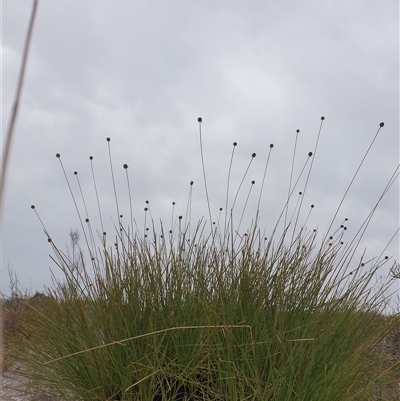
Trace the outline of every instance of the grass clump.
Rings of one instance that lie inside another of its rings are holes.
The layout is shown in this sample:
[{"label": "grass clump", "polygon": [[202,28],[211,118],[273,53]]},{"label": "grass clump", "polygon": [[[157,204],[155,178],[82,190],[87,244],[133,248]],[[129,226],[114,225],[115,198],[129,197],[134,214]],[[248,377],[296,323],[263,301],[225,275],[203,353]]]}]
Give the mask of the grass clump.
[{"label": "grass clump", "polygon": [[[390,359],[390,348],[382,350],[381,343],[396,325],[396,320],[383,315],[391,282],[388,278],[376,289],[376,276],[388,259],[354,263],[353,259],[361,237],[344,244],[345,221],[333,227],[335,234],[322,236],[299,222],[300,206],[296,205],[292,219],[288,213],[289,203],[297,183],[290,184],[288,198],[270,236],[266,238],[258,225],[260,200],[251,225],[243,235],[238,234],[245,210],[234,220],[235,204],[244,176],[230,208],[228,204],[229,178],[224,223],[212,224],[210,202],[207,207],[210,221],[200,220],[193,230],[190,220],[178,215],[171,231],[151,220],[151,229],[134,231],[135,221],[132,215],[130,225],[123,225],[117,201],[118,219],[116,233],[100,232],[97,242],[88,218],[81,219],[89,263],[85,259],[76,233],[72,236],[76,252],[68,256],[55,244],[45,227],[45,231],[54,252],[54,260],[64,275],[63,281],[55,280],[40,308],[31,305],[31,319],[23,329],[28,335],[21,336],[15,356],[22,367],[21,373],[30,378],[38,390],[63,399],[139,401],[178,400],[371,400],[391,380],[397,362]],[[394,182],[392,177],[385,192]],[[204,182],[206,174],[203,162]]]}]

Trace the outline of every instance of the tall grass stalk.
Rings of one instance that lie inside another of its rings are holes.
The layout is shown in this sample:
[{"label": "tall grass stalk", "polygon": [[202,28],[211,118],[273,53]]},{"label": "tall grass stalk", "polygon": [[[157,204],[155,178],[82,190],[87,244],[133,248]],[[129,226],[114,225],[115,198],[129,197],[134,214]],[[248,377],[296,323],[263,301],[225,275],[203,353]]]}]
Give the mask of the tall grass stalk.
[{"label": "tall grass stalk", "polygon": [[[345,243],[346,222],[337,223],[335,211],[329,231],[321,237],[317,230],[309,230],[304,222],[300,226],[301,192],[290,216],[289,207],[300,178],[306,170],[306,190],[312,167],[311,151],[295,182],[292,168],[288,196],[269,236],[259,226],[260,204],[273,144],[266,163],[256,211],[244,234],[241,226],[254,181],[245,197],[244,209],[236,211],[236,202],[255,154],[253,154],[231,202],[230,197],[230,182],[235,142],[229,167],[223,224],[212,221],[201,143],[201,154],[209,220],[191,221],[192,181],[185,216],[175,216],[173,204],[170,230],[153,220],[148,200],[143,217],[151,221],[139,230],[131,213],[129,226],[124,225],[120,214],[108,137],[109,156],[118,218],[114,234],[106,233],[102,226],[96,242],[81,188],[85,217],[78,207],[68,179],[65,175],[82,226],[89,262],[82,261],[80,269],[55,243],[33,204],[53,251],[53,260],[63,274],[63,280],[56,279],[39,305],[29,305],[32,317],[23,328],[15,357],[38,393],[56,396],[62,399],[151,401],[160,400],[336,400],[340,401],[373,399],[374,394],[391,379],[395,366],[378,347],[396,322],[383,314],[392,282],[388,277],[376,288],[376,276],[391,259],[384,256],[372,261],[354,260],[360,241],[376,207],[352,240]],[[399,177],[398,166],[384,190],[383,196]],[[91,168],[100,217],[100,205],[91,157]],[[125,164],[130,210],[132,214],[129,178]]]},{"label": "tall grass stalk", "polygon": [[[1,144],[2,157],[0,179],[0,238],[2,235],[2,227],[1,220],[2,222],[4,196],[7,173],[11,151],[12,141],[14,137],[14,131],[18,113],[21,97],[29,51],[31,41],[38,3],[38,0],[34,0],[26,37],[24,47],[20,70],[18,78],[16,92],[14,102],[11,111],[10,119],[5,138],[5,142]],[[0,369],[2,370],[4,362],[3,357],[4,350],[3,347],[3,305],[0,309]],[[3,378],[1,374],[0,379],[0,387],[3,387]]]}]

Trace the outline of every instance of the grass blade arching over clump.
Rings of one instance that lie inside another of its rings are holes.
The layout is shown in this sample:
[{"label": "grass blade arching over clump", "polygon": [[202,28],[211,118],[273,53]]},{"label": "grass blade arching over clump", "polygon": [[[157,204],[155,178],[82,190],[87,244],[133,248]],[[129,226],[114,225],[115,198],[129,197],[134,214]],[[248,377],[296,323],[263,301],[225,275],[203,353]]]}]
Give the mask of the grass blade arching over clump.
[{"label": "grass blade arching over clump", "polygon": [[[236,210],[237,201],[255,155],[251,159],[232,198],[229,192],[233,152],[228,172],[224,222],[220,225],[219,216],[214,225],[207,191],[207,207],[210,220],[191,221],[192,180],[185,213],[176,215],[173,203],[170,230],[153,219],[148,200],[144,212],[144,229],[139,230],[133,215],[127,164],[123,164],[129,193],[130,223],[124,226],[112,170],[118,220],[114,240],[110,244],[108,235],[100,236],[96,250],[91,236],[87,243],[90,263],[77,270],[70,258],[52,241],[48,229],[43,225],[54,254],[54,261],[63,274],[63,281],[55,279],[40,307],[31,306],[32,318],[25,328],[25,337],[21,339],[17,358],[38,389],[65,399],[98,400],[199,400],[366,400],[390,378],[391,366],[383,352],[377,353],[377,348],[396,320],[383,314],[391,283],[388,278],[376,289],[376,276],[391,259],[383,256],[367,266],[356,259],[362,227],[356,238],[345,243],[346,227],[333,221],[326,236],[306,227],[308,216],[301,222],[302,198],[300,194],[292,213],[288,213],[289,203],[307,166],[305,192],[312,168],[311,151],[299,174],[292,171],[289,192],[271,233],[267,236],[259,225],[261,199],[270,155],[266,163],[256,210],[244,231],[245,211],[252,194],[253,180],[244,200],[243,210]],[[393,185],[396,173],[385,188],[384,193]],[[282,217],[285,226],[279,234]],[[78,215],[82,215],[74,199]]]}]

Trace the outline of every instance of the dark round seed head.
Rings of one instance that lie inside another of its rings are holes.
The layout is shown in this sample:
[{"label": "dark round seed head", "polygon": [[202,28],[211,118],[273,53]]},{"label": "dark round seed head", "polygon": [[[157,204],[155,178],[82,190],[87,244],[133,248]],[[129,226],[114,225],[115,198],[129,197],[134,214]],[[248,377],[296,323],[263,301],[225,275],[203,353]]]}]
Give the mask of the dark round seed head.
[{"label": "dark round seed head", "polygon": [[106,139],[109,143],[111,139],[110,138],[110,137],[107,137]]},{"label": "dark round seed head", "polygon": [[89,159],[92,160],[93,160],[93,156],[90,156]]},{"label": "dark round seed head", "polygon": [[194,183],[194,181],[191,181],[190,183],[191,187]]},{"label": "dark round seed head", "polygon": [[106,232],[103,232],[103,235],[106,236]]},{"label": "dark round seed head", "polygon": [[361,266],[365,266],[365,264],[363,263],[361,263]]},{"label": "dark round seed head", "polygon": [[221,206],[219,210],[222,211],[223,209]]},{"label": "dark round seed head", "polygon": [[183,218],[181,214],[178,218],[179,218],[180,221],[182,218]]},{"label": "dark round seed head", "polygon": [[298,129],[297,128],[296,133],[299,133],[301,131]]},{"label": "dark round seed head", "polygon": [[387,256],[385,256],[386,261],[389,257]]},{"label": "dark round seed head", "polygon": [[124,169],[127,169],[128,167],[127,163],[126,165],[125,163],[123,166]]},{"label": "dark round seed head", "polygon": [[308,155],[310,157],[314,154],[311,152],[309,152]]},{"label": "dark round seed head", "polygon": [[300,190],[299,195],[302,195],[302,192]]},{"label": "dark round seed head", "polygon": [[331,241],[333,238],[332,236],[329,237]]},{"label": "dark round seed head", "polygon": [[57,158],[60,158],[60,154],[58,152],[56,155]]},{"label": "dark round seed head", "polygon": [[256,153],[253,153],[252,156],[252,158],[256,157]]},{"label": "dark round seed head", "polygon": [[344,230],[347,230],[347,227],[344,227]]},{"label": "dark round seed head", "polygon": [[344,225],[341,225],[340,228],[344,228]]},{"label": "dark round seed head", "polygon": [[86,217],[85,222],[89,222],[89,219],[87,218]]},{"label": "dark round seed head", "polygon": [[237,142],[233,142],[233,146],[237,146]]},{"label": "dark round seed head", "polygon": [[274,146],[274,144],[271,143],[270,146],[271,150]]},{"label": "dark round seed head", "polygon": [[340,242],[342,246],[344,243],[343,241]]},{"label": "dark round seed head", "polygon": [[314,204],[311,204],[311,208],[314,208]]},{"label": "dark round seed head", "polygon": [[78,175],[78,172],[76,171],[74,171],[74,175]]},{"label": "dark round seed head", "polygon": [[345,218],[345,221],[348,221],[348,218]]},{"label": "dark round seed head", "polygon": [[380,127],[383,127],[384,126],[384,122],[381,122],[380,125]]},{"label": "dark round seed head", "polygon": [[123,218],[123,215],[121,213],[120,218]]},{"label": "dark round seed head", "polygon": [[172,234],[172,230],[169,230],[169,233]]},{"label": "dark round seed head", "polygon": [[149,201],[147,199],[145,203],[148,204],[149,204]]},{"label": "dark round seed head", "polygon": [[146,231],[149,231],[149,228],[146,228]]},{"label": "dark round seed head", "polygon": [[31,205],[31,209],[35,209],[35,205]]},{"label": "dark round seed head", "polygon": [[146,208],[145,206],[144,211],[147,212],[148,210],[147,206]]},{"label": "dark round seed head", "polygon": [[255,184],[255,180],[252,180],[251,183],[253,186]]},{"label": "dark round seed head", "polygon": [[201,123],[202,122],[202,118],[200,117],[198,117],[198,122]]},{"label": "dark round seed head", "polygon": [[324,116],[321,116],[321,117],[322,122],[325,118]]},{"label": "dark round seed head", "polygon": [[175,202],[172,202],[172,205],[175,205]]},{"label": "dark round seed head", "polygon": [[52,242],[51,238],[48,238],[48,242]]}]

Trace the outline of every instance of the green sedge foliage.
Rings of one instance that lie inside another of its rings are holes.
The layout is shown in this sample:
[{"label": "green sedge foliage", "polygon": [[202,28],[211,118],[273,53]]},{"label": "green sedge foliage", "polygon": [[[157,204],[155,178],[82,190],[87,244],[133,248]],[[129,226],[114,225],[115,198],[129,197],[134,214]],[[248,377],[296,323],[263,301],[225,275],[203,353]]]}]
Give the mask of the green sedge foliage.
[{"label": "green sedge foliage", "polygon": [[[59,249],[45,230],[54,252],[54,260],[63,273],[64,281],[56,281],[38,306],[32,307],[32,318],[26,326],[15,357],[24,368],[20,373],[31,379],[31,386],[40,394],[70,400],[160,401],[165,400],[308,400],[372,400],[392,378],[395,365],[379,347],[387,333],[392,330],[395,320],[382,315],[391,281],[387,280],[374,290],[377,272],[387,260],[377,261],[367,270],[361,261],[351,272],[349,268],[359,241],[343,244],[344,226],[338,228],[333,238],[326,236],[319,240],[316,232],[302,226],[294,233],[288,229],[295,222],[278,217],[277,225],[267,240],[257,225],[258,209],[252,225],[243,236],[239,236],[229,216],[223,225],[209,225],[210,221],[200,220],[192,233],[180,215],[174,230],[168,231],[152,222],[152,229],[142,234],[133,231],[133,217],[127,227],[121,220],[111,243],[104,232],[95,246],[93,233],[88,223],[84,232],[89,263],[80,252],[78,263]],[[276,235],[278,224],[284,224],[282,234]]]}]

